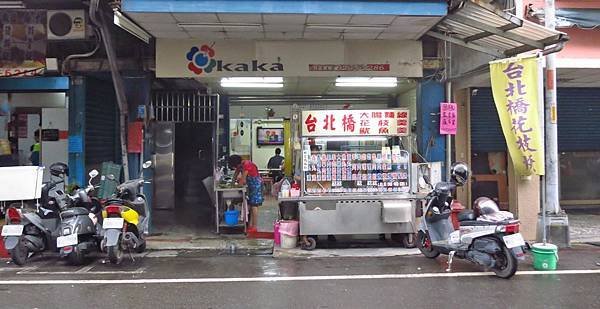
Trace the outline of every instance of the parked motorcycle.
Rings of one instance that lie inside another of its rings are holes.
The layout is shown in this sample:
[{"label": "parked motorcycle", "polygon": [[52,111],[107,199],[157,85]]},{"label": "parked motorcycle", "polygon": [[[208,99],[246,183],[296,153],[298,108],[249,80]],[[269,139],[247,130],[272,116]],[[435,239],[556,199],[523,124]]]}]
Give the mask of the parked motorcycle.
[{"label": "parked motorcycle", "polygon": [[[114,264],[120,264],[125,251],[130,252],[133,250],[138,253],[144,252],[146,245],[146,236],[148,232],[148,216],[149,212],[145,196],[139,192],[144,183],[141,173],[139,178],[127,181],[117,186],[115,196],[106,201],[102,212],[104,235],[101,246],[107,253],[109,261]],[[142,165],[145,170],[151,166],[151,162],[148,161]],[[110,180],[116,181],[113,175],[108,175]]]},{"label": "parked motorcycle", "polygon": [[451,214],[452,192],[456,187],[464,185],[469,179],[469,169],[464,163],[455,163],[451,170],[451,182],[439,182],[428,196],[417,236],[417,245],[423,255],[429,258],[435,258],[441,254],[449,254],[447,271],[451,270],[453,256],[470,261],[491,270],[500,278],[511,278],[518,269],[518,260],[524,260],[525,241],[519,232],[520,222],[514,219],[512,213],[500,211],[493,200],[486,198],[480,198],[475,205],[475,210],[466,210],[458,214],[460,228],[456,231],[449,219]]},{"label": "parked motorcycle", "polygon": [[72,195],[67,195],[68,205],[68,209],[60,213],[61,223],[59,230],[60,235],[56,241],[61,257],[66,257],[71,264],[76,265],[84,264],[86,255],[91,252],[98,250],[101,236],[97,234],[100,231],[99,216],[101,209],[101,203],[95,198],[90,197],[90,193],[96,188],[92,185],[92,180],[99,175],[97,170],[93,170],[89,173],[90,179],[87,188],[76,188]]},{"label": "parked motorcycle", "polygon": [[5,248],[9,251],[12,261],[16,264],[21,266],[25,264],[30,257],[34,254],[46,251],[56,251],[56,240],[60,223],[60,212],[64,204],[60,204],[65,193],[61,190],[54,190],[58,184],[64,183],[65,176],[68,176],[68,166],[63,163],[55,163],[50,166],[51,181],[43,184],[40,200],[36,204],[35,210],[19,207],[12,205],[6,209],[6,223],[3,227],[2,234],[4,238]]}]

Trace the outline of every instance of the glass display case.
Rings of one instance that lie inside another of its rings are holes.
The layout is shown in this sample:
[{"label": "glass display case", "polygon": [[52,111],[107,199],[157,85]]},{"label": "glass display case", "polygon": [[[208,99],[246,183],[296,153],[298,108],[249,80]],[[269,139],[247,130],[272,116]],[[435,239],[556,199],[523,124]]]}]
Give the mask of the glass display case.
[{"label": "glass display case", "polygon": [[410,189],[410,151],[403,147],[402,139],[397,137],[373,136],[350,136],[346,137],[303,137],[303,150],[302,154],[303,170],[303,195],[308,196],[316,196],[365,194],[408,193]]}]

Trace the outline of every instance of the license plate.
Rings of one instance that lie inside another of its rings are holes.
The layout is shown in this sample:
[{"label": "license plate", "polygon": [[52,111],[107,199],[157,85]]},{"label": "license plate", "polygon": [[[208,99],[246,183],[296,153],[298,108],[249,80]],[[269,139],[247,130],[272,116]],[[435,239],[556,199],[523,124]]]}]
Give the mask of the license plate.
[{"label": "license plate", "polygon": [[23,230],[24,226],[22,225],[16,225],[11,224],[7,225],[4,225],[2,229],[1,236],[18,236],[22,235]]},{"label": "license plate", "polygon": [[504,236],[503,239],[505,243],[508,248],[512,248],[520,246],[525,246],[525,242],[521,234],[519,233],[515,233],[517,234],[507,235],[509,236]]},{"label": "license plate", "polygon": [[70,234],[72,235],[65,236],[61,236],[57,238],[57,247],[60,248],[68,246],[70,246],[78,244],[78,239],[77,234]]},{"label": "license plate", "polygon": [[103,229],[121,229],[123,228],[124,220],[123,218],[105,218],[103,221]]}]

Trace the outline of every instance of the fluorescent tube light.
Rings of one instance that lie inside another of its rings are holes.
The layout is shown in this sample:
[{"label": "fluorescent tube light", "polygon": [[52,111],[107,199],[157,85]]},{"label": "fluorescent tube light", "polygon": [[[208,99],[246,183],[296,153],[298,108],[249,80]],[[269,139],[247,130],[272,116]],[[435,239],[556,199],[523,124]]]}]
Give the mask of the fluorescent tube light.
[{"label": "fluorescent tube light", "polygon": [[3,9],[20,9],[25,8],[23,1],[3,1],[1,2],[0,3],[0,8]]},{"label": "fluorescent tube light", "polygon": [[366,87],[389,88],[396,87],[398,83],[396,77],[340,77],[336,78],[335,87]]},{"label": "fluorescent tube light", "polygon": [[355,25],[347,24],[349,25],[339,24],[307,24],[306,27],[308,29],[321,29],[344,30],[384,30],[388,28],[388,25]]},{"label": "fluorescent tube light", "polygon": [[148,44],[152,35],[129,19],[119,11],[114,11],[114,18],[113,20],[114,24],[141,40]]},{"label": "fluorescent tube light", "polygon": [[227,88],[284,88],[283,77],[231,77],[229,78],[222,78],[220,82],[221,86]]},{"label": "fluorescent tube light", "polygon": [[228,28],[261,28],[262,26],[261,24],[251,23],[178,23],[177,25],[182,28],[221,28],[225,27]]},{"label": "fluorescent tube light", "polygon": [[230,77],[228,78],[223,78],[222,77],[221,82],[230,82],[249,83],[283,83],[283,77]]},{"label": "fluorescent tube light", "polygon": [[221,82],[221,86],[225,88],[283,88],[284,85],[279,83],[250,83],[228,82]]}]

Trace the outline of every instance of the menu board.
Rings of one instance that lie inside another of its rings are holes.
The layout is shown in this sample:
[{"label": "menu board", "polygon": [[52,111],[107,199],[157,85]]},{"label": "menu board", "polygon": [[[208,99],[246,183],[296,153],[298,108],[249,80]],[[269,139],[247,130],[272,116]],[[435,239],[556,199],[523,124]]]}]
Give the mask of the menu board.
[{"label": "menu board", "polygon": [[392,148],[384,147],[381,152],[366,151],[362,152],[324,151],[311,151],[305,150],[303,154],[304,160],[303,164],[305,183],[305,195],[320,195],[334,193],[374,193],[409,192],[409,172],[410,160],[408,151],[400,150],[397,146]]},{"label": "menu board", "polygon": [[377,110],[324,110],[302,111],[302,136],[308,137],[309,136],[406,136],[410,134],[409,109],[399,109]]}]

